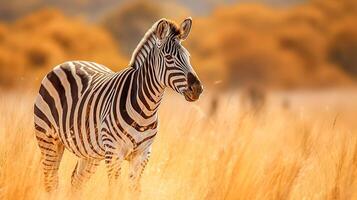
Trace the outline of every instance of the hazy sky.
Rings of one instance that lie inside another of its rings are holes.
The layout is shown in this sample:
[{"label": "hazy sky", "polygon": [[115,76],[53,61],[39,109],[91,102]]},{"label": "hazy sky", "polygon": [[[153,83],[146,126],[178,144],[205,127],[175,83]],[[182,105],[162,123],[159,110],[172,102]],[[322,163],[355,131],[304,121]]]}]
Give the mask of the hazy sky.
[{"label": "hazy sky", "polygon": [[[56,7],[71,15],[81,15],[91,20],[100,20],[107,12],[117,8],[119,6],[131,1],[133,0],[25,0],[0,0],[0,19],[5,20],[12,20],[27,14],[32,11],[45,7]],[[187,10],[191,11],[192,15],[205,15],[210,13],[214,7],[224,4],[241,3],[263,3],[272,6],[290,6],[304,2],[307,0],[169,0],[164,3],[173,3],[186,8]],[[157,4],[162,4],[162,0],[147,0]]]},{"label": "hazy sky", "polygon": [[176,0],[178,3],[187,7],[196,14],[201,15],[203,15],[209,13],[215,6],[223,4],[240,3],[262,3],[273,6],[290,6],[305,2],[307,0],[194,0],[196,1],[188,0]]}]

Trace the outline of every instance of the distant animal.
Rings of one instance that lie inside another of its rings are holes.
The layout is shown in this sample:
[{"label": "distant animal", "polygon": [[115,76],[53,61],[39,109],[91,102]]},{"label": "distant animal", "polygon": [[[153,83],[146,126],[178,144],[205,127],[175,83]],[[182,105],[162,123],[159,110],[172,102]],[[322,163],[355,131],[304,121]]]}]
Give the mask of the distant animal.
[{"label": "distant animal", "polygon": [[284,97],[286,98],[283,98],[281,104],[283,109],[288,110],[290,109],[291,105],[291,103],[288,97]]},{"label": "distant animal", "polygon": [[243,90],[241,99],[243,106],[257,113],[258,112],[259,112],[263,109],[266,102],[266,93],[264,89],[260,87],[256,86],[249,86]]},{"label": "distant animal", "polygon": [[129,66],[119,72],[115,72],[100,64],[84,61],[76,61],[66,62],[57,66],[45,76],[41,83],[34,107],[34,119],[35,133],[42,156],[42,161],[45,189],[50,192],[58,187],[58,168],[65,148],[77,156],[78,160],[71,178],[72,187],[80,189],[95,171],[101,160],[105,161],[110,184],[118,178],[122,161],[126,160],[130,162],[129,179],[133,188],[139,188],[140,177],[150,157],[152,144],[158,129],[158,109],[162,99],[165,88],[169,87],[178,93],[184,96],[187,101],[196,101],[199,97],[203,90],[200,80],[191,65],[189,52],[180,43],[188,37],[192,24],[192,18],[187,18],[179,26],[169,20],[163,19],[159,20],[147,32],[133,53]]},{"label": "distant animal", "polygon": [[214,117],[216,116],[219,105],[219,100],[218,95],[214,95],[216,96],[213,96],[210,103],[209,112],[209,116]]}]

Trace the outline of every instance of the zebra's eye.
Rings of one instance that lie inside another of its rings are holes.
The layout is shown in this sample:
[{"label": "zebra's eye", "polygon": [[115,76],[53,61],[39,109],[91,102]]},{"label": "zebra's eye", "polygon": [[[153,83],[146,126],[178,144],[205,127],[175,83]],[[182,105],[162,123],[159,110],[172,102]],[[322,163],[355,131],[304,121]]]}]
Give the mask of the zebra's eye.
[{"label": "zebra's eye", "polygon": [[170,55],[165,55],[165,58],[169,60],[173,59],[172,58],[172,56]]}]

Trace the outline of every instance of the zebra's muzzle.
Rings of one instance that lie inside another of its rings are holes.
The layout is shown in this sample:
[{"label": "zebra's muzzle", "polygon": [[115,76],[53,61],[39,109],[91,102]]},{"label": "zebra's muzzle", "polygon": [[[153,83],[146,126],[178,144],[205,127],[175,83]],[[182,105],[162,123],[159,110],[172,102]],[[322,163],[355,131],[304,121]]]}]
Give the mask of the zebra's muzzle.
[{"label": "zebra's muzzle", "polygon": [[200,95],[202,94],[203,90],[203,86],[202,86],[200,81],[199,80],[194,74],[190,73],[188,73],[187,78],[187,87],[186,89],[183,93],[185,97],[186,100],[192,102],[198,100]]}]

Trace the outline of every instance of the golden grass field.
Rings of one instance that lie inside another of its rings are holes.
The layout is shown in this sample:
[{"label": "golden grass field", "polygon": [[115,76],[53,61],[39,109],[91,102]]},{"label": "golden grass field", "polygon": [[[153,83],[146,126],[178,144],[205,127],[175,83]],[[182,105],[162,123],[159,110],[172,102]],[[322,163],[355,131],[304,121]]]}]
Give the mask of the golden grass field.
[{"label": "golden grass field", "polygon": [[[269,96],[266,107],[258,115],[246,109],[240,108],[239,96],[231,94],[220,94],[219,102],[216,116],[208,116],[212,95],[207,90],[198,103],[189,103],[177,95],[167,93],[160,111],[160,131],[154,143],[152,157],[143,175],[140,199],[291,199],[357,199],[357,128],[356,124],[357,98],[354,91],[316,92],[276,93]],[[35,92],[0,92],[0,199],[49,199],[43,190],[40,164],[40,153],[34,136],[32,111]],[[79,196],[83,199],[106,199],[108,189],[105,167],[103,163]],[[50,199],[70,199],[70,177],[75,164],[75,157],[66,152],[60,167],[60,185],[57,193],[51,196]],[[118,199],[129,199],[132,194],[126,192],[126,167],[124,163],[121,180],[111,197]],[[290,106],[284,109],[281,102],[285,97],[289,97]]]}]

